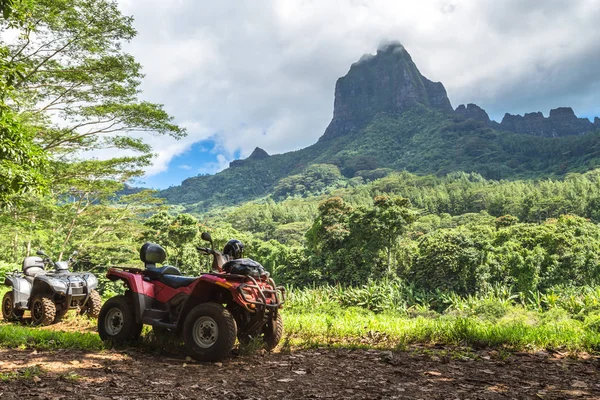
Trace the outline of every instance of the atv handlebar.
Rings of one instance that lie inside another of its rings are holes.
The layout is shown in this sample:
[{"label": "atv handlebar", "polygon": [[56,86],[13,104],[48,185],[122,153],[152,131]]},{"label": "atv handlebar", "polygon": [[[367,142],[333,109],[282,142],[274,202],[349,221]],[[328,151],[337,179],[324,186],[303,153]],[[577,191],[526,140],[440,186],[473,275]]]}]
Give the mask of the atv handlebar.
[{"label": "atv handlebar", "polygon": [[197,250],[208,255],[211,254],[209,255],[215,254],[215,250],[209,248],[201,247],[196,247]]}]

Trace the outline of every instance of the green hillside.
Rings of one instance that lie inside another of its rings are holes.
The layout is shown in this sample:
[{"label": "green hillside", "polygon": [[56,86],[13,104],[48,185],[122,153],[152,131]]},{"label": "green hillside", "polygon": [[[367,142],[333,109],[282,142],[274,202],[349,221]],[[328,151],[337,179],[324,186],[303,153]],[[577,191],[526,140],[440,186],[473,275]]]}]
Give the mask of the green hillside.
[{"label": "green hillside", "polygon": [[[179,186],[167,189],[160,194],[171,204],[185,204],[190,208],[198,211],[216,206],[231,205],[274,193],[282,179],[294,176],[303,185],[312,164],[331,164],[337,166],[341,174],[340,179],[355,178],[354,182],[358,183],[380,177],[388,170],[405,170],[419,174],[434,174],[440,176],[456,171],[476,172],[489,179],[508,179],[564,176],[568,172],[584,172],[600,165],[600,132],[593,132],[582,135],[561,137],[543,137],[498,131],[488,127],[482,122],[442,113],[422,107],[416,107],[399,115],[383,113],[377,115],[363,128],[350,134],[320,141],[310,147],[297,151],[255,160],[249,158],[239,165],[225,170],[213,176],[202,176],[188,179]],[[303,186],[296,192],[305,192]]]},{"label": "green hillside", "polygon": [[490,121],[485,111],[472,103],[453,110],[442,83],[433,82],[422,76],[404,47],[396,43],[352,65],[347,75],[339,79],[336,85],[333,119],[317,143],[301,150],[270,156],[258,147],[249,158],[232,162],[229,168],[212,176],[200,176],[187,179],[179,186],[172,187],[159,193],[171,204],[183,204],[187,210],[200,211],[214,207],[232,205],[273,194],[277,199],[291,195],[314,195],[339,186],[355,185],[381,177],[394,170],[441,176],[457,171],[476,172],[489,179],[512,179],[562,176],[569,172],[584,172],[600,165],[600,125],[578,117],[567,107],[551,110],[548,119],[540,113],[530,113],[523,117],[507,114],[501,123]]}]

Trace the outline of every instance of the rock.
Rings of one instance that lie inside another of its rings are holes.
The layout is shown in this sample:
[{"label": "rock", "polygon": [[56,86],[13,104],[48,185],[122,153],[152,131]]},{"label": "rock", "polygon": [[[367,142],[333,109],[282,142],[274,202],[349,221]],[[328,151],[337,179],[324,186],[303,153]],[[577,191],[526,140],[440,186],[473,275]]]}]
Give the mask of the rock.
[{"label": "rock", "polygon": [[264,150],[262,148],[256,147],[249,157],[246,159],[264,159],[269,157],[269,154]]},{"label": "rock", "polygon": [[347,134],[351,131],[359,128],[380,112],[400,113],[414,106],[423,106],[449,113],[453,111],[444,86],[438,82],[433,82],[421,75],[409,54],[401,44],[393,43],[379,48],[375,56],[364,56],[357,62],[352,65],[348,73],[343,77],[339,78],[336,84],[333,119],[320,140],[324,140]]},{"label": "rock", "polygon": [[229,167],[232,168],[239,167],[245,165],[248,160],[259,160],[264,159],[270,157],[268,153],[264,150],[258,147],[256,147],[249,157],[243,160],[235,160],[229,163]]},{"label": "rock", "polygon": [[570,107],[562,107],[551,110],[548,118],[545,118],[541,112],[529,113],[523,116],[517,115],[505,114],[504,118],[499,126],[500,129],[513,132],[531,134],[539,136],[555,137],[577,135],[587,133],[595,129],[595,123],[593,124],[586,118],[578,118]]},{"label": "rock", "polygon": [[487,113],[487,112],[475,104],[470,103],[466,106],[461,104],[455,111],[458,114],[468,119],[472,119],[480,121],[488,124],[491,122]]},{"label": "rock", "polygon": [[594,119],[594,126],[598,129],[600,129],[600,118],[596,117]]}]

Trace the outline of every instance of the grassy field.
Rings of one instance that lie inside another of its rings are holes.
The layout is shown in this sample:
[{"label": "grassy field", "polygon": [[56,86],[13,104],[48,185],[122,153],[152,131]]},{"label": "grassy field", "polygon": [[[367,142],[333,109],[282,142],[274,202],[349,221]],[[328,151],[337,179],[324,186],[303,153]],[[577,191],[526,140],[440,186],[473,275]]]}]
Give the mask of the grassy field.
[{"label": "grassy field", "polygon": [[329,345],[349,347],[370,347],[402,349],[411,344],[436,344],[466,346],[474,348],[500,348],[510,350],[556,350],[600,352],[600,332],[596,327],[568,317],[548,314],[542,314],[516,309],[511,311],[501,318],[492,320],[483,318],[448,315],[443,315],[436,317],[409,317],[397,315],[366,313],[362,311],[349,310],[335,315],[320,313],[308,313],[304,314],[290,313],[285,315],[286,331],[292,345],[302,346],[314,346]]},{"label": "grassy field", "polygon": [[[366,293],[371,293],[373,298],[360,300],[360,292],[343,291],[338,288],[318,288],[292,291],[284,311],[285,335],[280,346],[282,350],[325,346],[355,348],[403,349],[412,344],[464,346],[476,349],[491,348],[512,351],[554,350],[559,351],[600,353],[600,291],[595,288],[582,289],[577,292],[552,297],[551,304],[548,299],[528,300],[507,293],[503,295],[498,292],[463,299],[447,297],[444,311],[435,311],[433,305],[438,303],[429,298],[409,306],[406,300],[403,304],[387,287],[386,292],[391,297],[386,300],[368,288],[363,288]],[[82,319],[71,312],[64,323],[47,327],[34,327],[22,324],[0,323],[0,347],[47,349],[72,349],[98,351],[107,348],[95,332],[95,321]],[[147,326],[138,346],[151,351],[161,351],[170,347],[156,341]],[[362,301],[362,306],[347,306]],[[353,296],[350,300],[341,296]]]}]

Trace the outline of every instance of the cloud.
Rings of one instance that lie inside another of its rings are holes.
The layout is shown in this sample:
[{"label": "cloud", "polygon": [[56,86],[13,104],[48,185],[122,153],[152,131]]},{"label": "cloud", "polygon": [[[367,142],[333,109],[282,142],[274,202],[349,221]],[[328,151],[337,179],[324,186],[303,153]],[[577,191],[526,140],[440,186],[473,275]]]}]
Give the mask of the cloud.
[{"label": "cloud", "polygon": [[231,160],[228,160],[226,156],[222,154],[217,154],[217,162],[211,162],[205,163],[203,167],[197,170],[199,174],[213,174],[222,170],[228,167]]},{"label": "cloud", "polygon": [[189,165],[185,164],[181,164],[183,165],[178,165],[178,168],[185,170],[191,170],[193,167]]},{"label": "cloud", "polygon": [[193,143],[210,137],[216,142],[219,161],[203,167],[203,171],[213,173],[226,166],[238,154],[245,158],[257,145],[271,154],[294,150],[313,144],[324,131],[332,116],[335,82],[364,54],[372,54],[383,41],[398,41],[402,43],[424,75],[445,85],[453,105],[474,102],[486,109],[492,118],[500,119],[505,112],[522,113],[571,105],[579,115],[600,115],[600,34],[596,26],[600,17],[600,2],[585,0],[560,1],[556,0],[425,0],[420,2],[381,0],[340,0],[335,2],[311,0],[225,0],[221,1],[181,0],[166,2],[162,0],[119,0],[123,12],[134,16],[139,35],[126,47],[144,67],[143,98],[164,104],[167,111],[188,128],[189,137],[179,142],[163,137],[152,137],[150,141],[158,156],[148,175],[164,171],[173,157],[188,150]]}]

